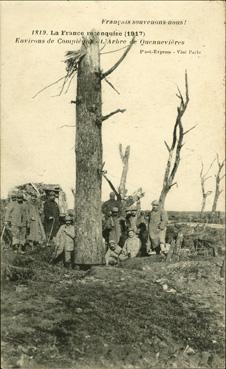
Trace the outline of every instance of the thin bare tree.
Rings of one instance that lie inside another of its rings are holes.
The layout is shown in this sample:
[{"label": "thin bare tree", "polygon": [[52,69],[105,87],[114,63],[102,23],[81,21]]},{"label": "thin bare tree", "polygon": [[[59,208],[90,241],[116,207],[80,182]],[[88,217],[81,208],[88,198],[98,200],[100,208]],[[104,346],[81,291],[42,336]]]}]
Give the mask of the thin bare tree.
[{"label": "thin bare tree", "polygon": [[177,88],[179,93],[175,95],[180,99],[180,103],[177,109],[177,113],[176,120],[173,131],[172,142],[170,146],[165,140],[164,142],[169,154],[166,166],[164,177],[163,184],[159,200],[162,207],[164,208],[165,200],[168,193],[173,186],[177,184],[174,180],[176,175],[181,158],[181,150],[184,144],[184,136],[197,126],[194,126],[189,129],[185,131],[182,122],[182,118],[187,108],[189,101],[189,97],[188,80],[187,73],[185,70],[185,97],[183,97],[181,92],[179,88]]},{"label": "thin bare tree", "polygon": [[204,165],[202,161],[201,166],[200,176],[201,186],[202,196],[201,211],[201,215],[202,215],[205,209],[206,205],[207,197],[211,195],[213,191],[206,191],[205,186],[206,182],[213,176],[208,176],[208,174],[214,163],[215,159],[214,160],[210,165],[206,172],[204,174]]},{"label": "thin bare tree", "polygon": [[119,147],[119,151],[123,166],[120,182],[119,187],[119,192],[121,196],[123,199],[125,198],[127,193],[126,186],[126,181],[128,172],[128,168],[130,152],[130,146],[126,146],[125,152],[123,154],[122,144],[120,144]]},{"label": "thin bare tree", "polygon": [[223,191],[223,189],[220,189],[220,186],[221,182],[225,176],[226,175],[221,173],[225,163],[225,159],[222,161],[220,161],[219,156],[217,153],[216,157],[218,168],[217,172],[215,175],[215,189],[214,198],[212,206],[212,208],[211,212],[214,213],[216,212],[217,208],[217,204],[220,196]]}]

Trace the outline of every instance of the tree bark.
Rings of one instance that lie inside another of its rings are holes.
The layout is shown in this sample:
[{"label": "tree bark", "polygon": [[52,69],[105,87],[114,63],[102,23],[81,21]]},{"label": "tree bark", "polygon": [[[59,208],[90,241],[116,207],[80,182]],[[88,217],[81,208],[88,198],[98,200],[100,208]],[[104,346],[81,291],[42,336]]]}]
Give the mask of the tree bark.
[{"label": "tree bark", "polygon": [[76,191],[75,214],[76,218],[75,233],[75,264],[102,264],[103,262],[102,228],[101,205],[101,191],[102,175],[101,171],[102,163],[102,135],[101,131],[102,119],[101,75],[100,70],[100,64],[99,41],[97,36],[92,35],[88,38],[84,39],[81,52],[85,54],[78,64],[77,91],[76,106],[76,141],[75,145],[76,161]]}]

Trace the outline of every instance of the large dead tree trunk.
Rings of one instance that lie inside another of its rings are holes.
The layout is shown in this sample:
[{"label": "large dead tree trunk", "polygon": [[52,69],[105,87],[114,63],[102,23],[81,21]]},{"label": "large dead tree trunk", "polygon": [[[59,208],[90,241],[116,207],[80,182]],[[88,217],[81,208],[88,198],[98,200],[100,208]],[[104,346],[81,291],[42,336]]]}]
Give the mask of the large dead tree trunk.
[{"label": "large dead tree trunk", "polygon": [[76,188],[75,199],[76,235],[75,242],[76,246],[75,253],[75,260],[77,264],[101,264],[103,260],[102,235],[101,208],[101,186],[102,180],[100,170],[102,163],[102,147],[101,126],[102,106],[101,89],[100,64],[99,41],[97,37],[91,37],[84,41],[81,51],[84,55],[78,66],[76,109],[76,141],[75,145],[76,161]]},{"label": "large dead tree trunk", "polygon": [[215,176],[215,190],[213,203],[211,212],[214,213],[216,212],[218,200],[220,196],[223,191],[224,190],[220,190],[220,183],[224,177],[226,175],[221,175],[221,172],[224,166],[224,164],[225,160],[224,160],[221,162],[220,163],[219,156],[217,153],[217,158],[218,170],[216,175]]},{"label": "large dead tree trunk", "polygon": [[119,151],[123,166],[120,182],[119,188],[119,192],[123,200],[124,199],[125,199],[127,193],[126,186],[126,182],[128,170],[128,166],[130,153],[130,146],[127,146],[124,153],[123,154],[122,145],[121,143],[119,146]]},{"label": "large dead tree trunk", "polygon": [[80,53],[83,56],[78,63],[77,91],[76,104],[76,142],[75,146],[76,158],[76,192],[75,196],[76,200],[75,205],[76,229],[75,246],[75,264],[99,264],[103,263],[104,251],[102,239],[101,189],[103,165],[102,160],[102,122],[109,118],[114,114],[126,111],[119,109],[105,116],[102,116],[101,81],[116,69],[131,48],[133,41],[128,47],[117,63],[105,73],[101,73],[100,64],[99,40],[94,31],[89,38],[85,38]]},{"label": "large dead tree trunk", "polygon": [[180,156],[181,150],[184,144],[183,141],[185,135],[192,130],[195,126],[186,131],[185,132],[182,123],[182,117],[186,110],[189,100],[189,98],[187,72],[185,72],[185,101],[178,87],[178,92],[177,96],[180,100],[180,104],[177,108],[177,115],[176,120],[173,131],[173,135],[171,147],[165,142],[166,147],[169,153],[169,154],[165,171],[162,190],[160,196],[159,200],[162,208],[164,206],[166,197],[171,188],[177,183],[174,181],[175,177],[180,161]]},{"label": "large dead tree trunk", "polygon": [[208,179],[212,177],[207,175],[213,164],[213,161],[210,166],[204,175],[204,172],[203,174],[204,168],[204,167],[203,163],[202,163],[200,175],[201,185],[202,196],[201,213],[200,211],[201,215],[202,215],[205,209],[206,205],[207,197],[211,195],[212,191],[206,191],[205,188],[205,184]]}]

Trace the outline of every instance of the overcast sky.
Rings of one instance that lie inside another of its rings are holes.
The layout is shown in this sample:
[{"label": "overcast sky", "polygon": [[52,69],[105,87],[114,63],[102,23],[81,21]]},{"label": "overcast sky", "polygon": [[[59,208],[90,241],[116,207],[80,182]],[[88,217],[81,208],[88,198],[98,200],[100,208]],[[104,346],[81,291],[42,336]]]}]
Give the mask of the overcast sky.
[{"label": "overcast sky", "polygon": [[[72,81],[68,94],[52,97],[59,92],[61,85],[52,86],[34,99],[31,98],[37,91],[65,74],[64,55],[66,51],[78,49],[79,45],[60,44],[55,41],[60,37],[54,36],[54,44],[21,43],[15,42],[16,38],[25,39],[49,39],[51,31],[89,31],[94,28],[101,31],[113,31],[122,32],[135,30],[145,32],[145,36],[139,37],[125,60],[109,78],[121,94],[117,94],[103,81],[103,115],[119,108],[126,108],[126,113],[116,115],[103,123],[103,148],[105,167],[112,182],[118,187],[122,168],[118,148],[119,143],[131,146],[127,187],[130,193],[141,186],[146,193],[141,206],[148,209],[152,200],[159,197],[167,158],[167,151],[163,141],[171,142],[178,101],[176,94],[178,85],[184,92],[184,70],[188,70],[190,101],[183,119],[185,130],[196,124],[199,125],[185,137],[185,145],[182,150],[182,159],[176,177],[178,187],[174,186],[167,198],[166,208],[170,210],[200,210],[201,204],[200,171],[202,159],[206,169],[218,152],[222,160],[224,155],[224,2],[183,1],[179,2],[56,2],[1,2],[2,11],[2,193],[4,198],[13,185],[29,182],[59,183],[67,193],[69,207],[73,206],[73,198],[70,190],[75,181],[75,159],[74,154],[75,128],[59,128],[63,125],[75,125],[75,105],[69,102],[75,98],[76,90],[76,80]],[[183,25],[102,25],[102,19],[115,20],[183,20]],[[183,46],[158,46],[150,45],[140,46],[140,39],[147,41],[160,40],[170,40],[185,41]],[[106,70],[118,59],[123,51],[101,55],[102,70]],[[214,190],[215,162],[210,173],[211,177],[206,184],[207,190]],[[147,51],[158,50],[176,52],[162,55],[147,53],[141,53],[141,49]],[[49,37],[41,35],[37,36],[32,35],[32,30],[46,30]],[[103,199],[108,199],[109,187],[103,180]],[[114,51],[122,45],[107,45],[102,52]],[[206,210],[211,208],[213,197],[209,196]],[[224,209],[223,195],[218,209]],[[74,41],[77,37],[69,36],[63,38]],[[178,50],[187,51],[187,54],[178,54]],[[200,50],[201,54],[188,52]]]}]

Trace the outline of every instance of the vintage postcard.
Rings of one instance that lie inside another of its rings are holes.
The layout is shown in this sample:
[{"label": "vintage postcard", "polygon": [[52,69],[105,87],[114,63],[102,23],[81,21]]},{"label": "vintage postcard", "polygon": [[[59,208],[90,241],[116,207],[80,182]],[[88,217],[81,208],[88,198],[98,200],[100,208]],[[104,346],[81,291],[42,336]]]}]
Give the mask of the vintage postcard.
[{"label": "vintage postcard", "polygon": [[2,349],[2,369],[26,368],[39,369],[84,369],[93,368],[134,369],[205,368],[220,369],[225,367],[224,324],[225,256],[225,53],[225,6],[223,1],[189,1],[1,1],[1,161]]}]

